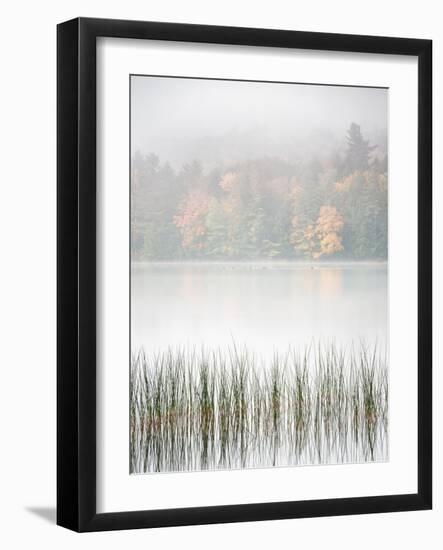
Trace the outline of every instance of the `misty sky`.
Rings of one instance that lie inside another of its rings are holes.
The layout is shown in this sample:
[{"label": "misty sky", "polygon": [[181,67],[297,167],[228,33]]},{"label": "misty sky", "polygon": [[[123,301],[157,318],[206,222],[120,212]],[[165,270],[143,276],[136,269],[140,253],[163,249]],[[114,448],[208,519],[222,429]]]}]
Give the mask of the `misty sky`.
[{"label": "misty sky", "polygon": [[132,153],[139,151],[144,154],[153,152],[159,156],[161,161],[168,161],[177,167],[196,158],[204,163],[227,162],[264,156],[321,155],[327,148],[343,146],[346,131],[352,121],[361,126],[363,135],[379,146],[386,144],[388,93],[386,89],[231,81],[136,76],[131,78],[131,131]]}]

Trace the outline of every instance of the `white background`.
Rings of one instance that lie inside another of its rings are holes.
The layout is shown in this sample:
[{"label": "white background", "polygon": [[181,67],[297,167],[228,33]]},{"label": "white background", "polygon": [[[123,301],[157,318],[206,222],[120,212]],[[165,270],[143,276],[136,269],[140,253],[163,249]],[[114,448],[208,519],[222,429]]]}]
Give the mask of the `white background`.
[{"label": "white background", "polygon": [[[371,516],[298,520],[231,525],[177,528],[147,531],[77,535],[54,526],[55,484],[55,23],[78,15],[296,29],[301,30],[434,38],[434,164],[435,214],[443,208],[443,196],[439,183],[443,175],[443,160],[436,155],[443,150],[443,32],[438,1],[390,3],[374,0],[369,4],[340,0],[303,3],[276,1],[261,5],[256,1],[225,0],[219,3],[196,1],[165,0],[162,4],[134,2],[68,0],[64,3],[20,2],[3,10],[2,43],[1,127],[2,141],[0,224],[2,262],[1,311],[2,325],[0,411],[2,443],[0,457],[1,542],[7,548],[22,548],[30,545],[48,548],[96,548],[98,544],[111,548],[140,544],[148,548],[267,548],[271,546],[339,549],[356,548],[441,548],[443,520],[441,475],[435,470],[435,505],[433,511]],[[440,288],[435,284],[434,349],[435,395],[442,394],[442,378],[437,369],[441,359],[441,317],[443,305]],[[435,464],[442,463],[440,422],[443,414],[441,403],[435,398]],[[435,215],[435,281],[442,277],[442,250],[439,246],[442,223]]]}]

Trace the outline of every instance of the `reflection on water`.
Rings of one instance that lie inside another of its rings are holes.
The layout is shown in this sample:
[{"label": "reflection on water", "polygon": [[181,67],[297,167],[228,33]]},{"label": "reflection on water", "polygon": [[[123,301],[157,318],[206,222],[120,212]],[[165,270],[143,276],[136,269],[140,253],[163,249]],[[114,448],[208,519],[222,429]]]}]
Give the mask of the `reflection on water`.
[{"label": "reflection on water", "polygon": [[325,269],[320,271],[319,288],[319,294],[323,296],[330,297],[337,295],[341,292],[342,284],[342,269]]},{"label": "reflection on water", "polygon": [[133,357],[131,364],[130,464],[132,473],[166,472],[356,462],[381,461],[387,458],[388,428],[388,387],[387,364],[376,350],[363,346],[344,353],[332,346],[305,350],[291,350],[286,354],[276,354],[267,369],[257,368],[253,355],[246,349],[232,348],[215,353],[182,349],[147,355],[141,353]]},{"label": "reflection on water", "polygon": [[[385,347],[387,340],[387,267],[381,264],[322,264],[318,266],[290,263],[154,263],[132,265],[131,290],[131,333],[132,337],[130,450],[131,472],[136,473],[377,461],[387,459],[388,437],[388,383]],[[322,345],[309,347],[314,342]]]},{"label": "reflection on water", "polygon": [[315,339],[347,346],[350,342],[363,341],[384,347],[387,340],[387,268],[385,264],[325,264],[317,266],[289,263],[150,263],[132,265],[131,290],[131,341],[133,352],[141,347],[148,351],[160,351],[172,346],[191,346],[211,348],[222,348],[235,342],[246,347],[266,360],[277,350],[282,351],[293,345],[305,345]]}]

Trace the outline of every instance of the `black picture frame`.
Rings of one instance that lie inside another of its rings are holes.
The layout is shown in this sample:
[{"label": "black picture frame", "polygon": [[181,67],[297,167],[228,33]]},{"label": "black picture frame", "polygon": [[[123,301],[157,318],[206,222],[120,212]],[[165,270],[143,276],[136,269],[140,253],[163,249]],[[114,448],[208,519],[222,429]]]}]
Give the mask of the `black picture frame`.
[{"label": "black picture frame", "polygon": [[[430,509],[432,505],[432,176],[432,42],[428,40],[228,27],[152,22],[79,18],[59,24],[57,31],[57,233],[57,524],[79,532],[139,528],[359,514]],[[97,37],[106,37],[287,48],[416,56],[418,60],[418,391],[418,448],[417,493],[367,497],[230,505],[191,508],[96,513],[96,318],[96,42]]]}]

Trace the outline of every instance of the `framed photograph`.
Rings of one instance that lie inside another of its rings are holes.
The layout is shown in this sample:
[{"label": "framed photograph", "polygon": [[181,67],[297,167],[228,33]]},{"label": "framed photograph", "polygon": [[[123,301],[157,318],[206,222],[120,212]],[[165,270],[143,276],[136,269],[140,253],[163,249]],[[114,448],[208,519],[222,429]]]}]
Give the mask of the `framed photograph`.
[{"label": "framed photograph", "polygon": [[81,18],[58,25],[58,385],[58,488],[57,523],[76,532],[430,509],[432,505],[432,219],[432,42],[426,40]]}]

